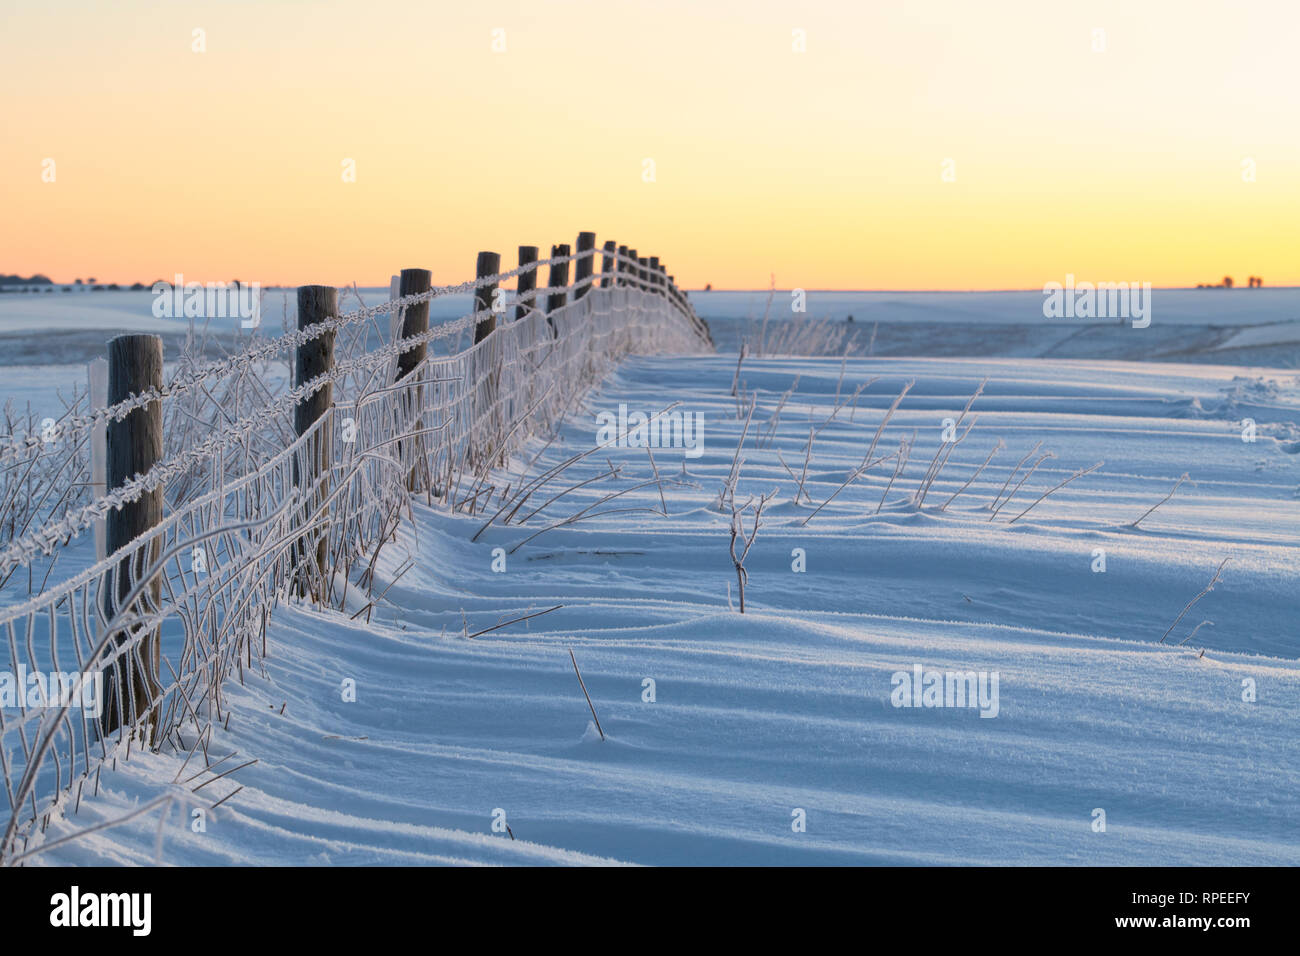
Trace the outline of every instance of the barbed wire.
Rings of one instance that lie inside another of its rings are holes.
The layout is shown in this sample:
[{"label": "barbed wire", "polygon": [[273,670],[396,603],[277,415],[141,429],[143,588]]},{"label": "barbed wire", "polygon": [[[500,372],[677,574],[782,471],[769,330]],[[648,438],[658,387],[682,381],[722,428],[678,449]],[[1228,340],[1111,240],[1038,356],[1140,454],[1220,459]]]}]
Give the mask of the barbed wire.
[{"label": "barbed wire", "polygon": [[[708,349],[689,315],[667,297],[626,287],[596,291],[551,312],[529,305],[525,315],[459,352],[427,358],[399,381],[368,382],[356,400],[336,403],[273,456],[231,479],[215,468],[202,494],[182,504],[145,535],[26,600],[0,607],[0,638],[14,667],[35,671],[123,674],[122,668],[141,667],[152,635],[166,635],[161,658],[172,675],[139,701],[132,683],[118,684],[118,729],[97,728],[67,703],[0,711],[0,769],[10,813],[0,844],[0,864],[28,852],[28,835],[55,817],[80,789],[109,761],[130,754],[132,740],[180,742],[181,724],[193,725],[197,747],[223,711],[223,682],[261,658],[253,640],[283,596],[305,585],[316,602],[332,602],[333,575],[392,535],[391,518],[409,504],[416,472],[431,495],[454,510],[462,475],[483,475],[544,423],[552,422],[626,353]],[[4,568],[77,533],[99,517],[229,447],[266,421],[266,407],[282,414],[319,389],[352,373],[381,369],[403,352],[440,336],[463,333],[494,312],[488,308],[453,322],[348,359],[104,496],[12,544],[0,558]],[[212,549],[205,575],[193,565],[195,547]],[[339,433],[350,416],[357,430],[351,443]],[[324,562],[303,555],[316,554],[316,536],[327,548]]]},{"label": "barbed wire", "polygon": [[[321,322],[294,330],[224,359],[182,371],[161,387],[134,394],[119,402],[59,421],[55,437],[44,433],[18,433],[0,437],[0,465],[22,457],[24,453],[62,443],[67,437],[79,435],[110,422],[124,420],[130,413],[162,399],[182,396],[210,379],[223,377],[272,359],[326,333],[369,321],[379,315],[390,314],[448,295],[470,293],[546,266],[559,265],[599,256],[612,262],[612,272],[595,271],[588,277],[563,287],[542,287],[523,294],[531,297],[577,291],[607,280],[615,287],[631,286],[646,291],[667,290],[665,278],[656,270],[651,278],[641,279],[638,270],[649,268],[628,255],[595,249],[564,256],[556,256],[454,285],[434,287],[425,292],[400,297],[331,317]],[[463,330],[466,318],[437,326],[441,333],[428,339],[449,336]],[[684,305],[693,322],[698,320],[686,299],[669,294],[669,299],[680,307]],[[619,264],[628,268],[620,271]]]}]

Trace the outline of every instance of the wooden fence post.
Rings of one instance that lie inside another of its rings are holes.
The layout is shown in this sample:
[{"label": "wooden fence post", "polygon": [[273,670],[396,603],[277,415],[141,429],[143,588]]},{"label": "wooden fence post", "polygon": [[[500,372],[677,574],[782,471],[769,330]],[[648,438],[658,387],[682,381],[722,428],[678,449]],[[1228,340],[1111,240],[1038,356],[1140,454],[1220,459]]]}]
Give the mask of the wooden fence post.
[{"label": "wooden fence post", "polygon": [[[400,315],[400,339],[407,339],[423,335],[428,331],[429,303],[428,299],[403,308]],[[401,270],[398,281],[398,298],[428,293],[431,288],[431,270],[407,267]],[[396,368],[395,381],[400,381],[410,375],[423,363],[427,356],[427,343],[422,342],[399,353]],[[415,490],[421,467],[423,443],[417,438],[411,446],[411,468],[407,480],[408,489]],[[418,386],[414,391],[401,397],[408,413],[413,416],[421,399],[422,389]],[[406,443],[398,441],[397,448],[399,459]]]},{"label": "wooden fence post", "polygon": [[615,286],[627,286],[626,278],[629,268],[627,262],[625,261],[630,254],[629,248],[625,245],[619,245],[616,250],[619,257],[616,265],[615,278],[614,282]]},{"label": "wooden fence post", "polygon": [[579,257],[575,262],[574,285],[575,285],[574,298],[575,302],[583,298],[590,289],[592,284],[584,281],[592,277],[594,266],[594,252],[596,236],[594,232],[580,232],[577,238],[576,246]]},{"label": "wooden fence post", "polygon": [[660,271],[659,257],[653,256],[648,258],[649,277],[652,287],[652,291],[657,294],[661,294]]},{"label": "wooden fence post", "polygon": [[[156,714],[150,714],[161,696],[159,630],[126,627],[112,641],[116,648],[137,638],[133,651],[111,664],[105,674],[100,725],[104,734],[133,726],[138,720],[146,719],[151,743],[156,729]],[[107,489],[110,493],[138,475],[148,473],[163,456],[163,422],[161,400],[130,411],[123,420],[107,423],[105,473]],[[108,343],[108,404],[113,405],[163,384],[163,345],[161,336],[136,334],[117,336]],[[125,558],[117,565],[115,583],[105,590],[105,612],[110,619],[122,610],[128,615],[150,613],[161,607],[161,575],[154,575],[134,608],[124,609],[119,607],[143,574],[161,555],[162,540],[156,538],[138,550],[136,559]],[[106,551],[112,555],[150,532],[162,519],[164,491],[161,486],[107,514],[105,523]]]},{"label": "wooden fence post", "polygon": [[[324,518],[326,513],[332,450],[331,422],[326,418],[294,459],[293,476],[295,486],[304,496],[304,504],[300,513],[304,524]],[[313,592],[313,581],[327,581],[327,551],[329,534],[326,527],[306,531],[293,552],[298,593],[304,597]],[[293,380],[295,388],[333,370],[335,331],[329,330],[301,344],[296,349]],[[337,289],[328,286],[313,285],[297,287],[297,322],[299,331],[337,316]],[[332,383],[328,383],[300,401],[294,408],[295,432],[300,438],[313,430],[318,420],[326,417],[332,404]],[[325,593],[316,593],[317,600],[325,600]]]},{"label": "wooden fence post", "polygon": [[668,295],[670,299],[679,309],[683,309],[680,297],[680,292],[675,281],[675,277],[667,274],[666,278]]},{"label": "wooden fence post", "polygon": [[528,265],[534,266],[518,276],[516,289],[518,304],[515,313],[515,322],[523,319],[532,308],[535,300],[534,290],[536,289],[537,271],[535,264],[538,258],[538,247],[532,246],[518,246],[518,261],[521,268]]},{"label": "wooden fence post", "polygon": [[628,283],[635,289],[640,289],[639,278],[639,274],[636,263],[639,259],[636,248],[629,248],[627,254],[629,258],[628,270],[630,282]]},{"label": "wooden fence post", "polygon": [[638,265],[637,276],[641,284],[642,291],[649,291],[648,259],[645,257],[637,257]]},{"label": "wooden fence post", "polygon": [[[567,300],[567,290],[569,270],[569,262],[551,264],[549,270],[548,285],[551,289],[547,301],[547,310],[548,316],[564,306]],[[551,258],[560,258],[570,256],[570,247],[566,244],[552,245]]]},{"label": "wooden fence post", "polygon": [[[428,331],[429,301],[419,303],[406,307],[404,311],[401,337],[405,339],[421,335]],[[428,292],[431,287],[431,271],[423,269],[410,268],[401,270],[399,284],[400,297],[422,294]],[[427,343],[422,343],[401,353],[398,358],[397,379],[404,378],[423,362],[427,354]]]},{"label": "wooden fence post", "polygon": [[488,251],[480,251],[476,261],[476,282],[474,304],[474,312],[490,311],[486,318],[481,317],[476,320],[474,342],[476,344],[486,338],[496,329],[496,313],[491,311],[499,280],[486,281],[487,277],[496,275],[500,270],[500,254]]},{"label": "wooden fence post", "polygon": [[[476,345],[489,339],[496,328],[496,314],[492,310],[499,282],[494,276],[500,271],[500,254],[489,251],[479,251],[476,261],[476,283],[473,304],[474,313],[488,311],[488,316],[476,318],[474,341]],[[480,411],[492,408],[496,402],[501,371],[500,336],[490,341],[474,355],[474,400],[471,406],[473,420],[477,422]],[[472,468],[477,468],[482,454],[495,439],[497,431],[495,418],[502,413],[499,409],[494,416],[494,422],[488,426],[486,435],[470,434],[467,439],[467,461]],[[478,408],[478,398],[481,394],[483,404]]]},{"label": "wooden fence post", "polygon": [[611,240],[605,242],[602,249],[601,273],[600,288],[610,288],[613,283],[614,264],[616,252],[616,243]]}]

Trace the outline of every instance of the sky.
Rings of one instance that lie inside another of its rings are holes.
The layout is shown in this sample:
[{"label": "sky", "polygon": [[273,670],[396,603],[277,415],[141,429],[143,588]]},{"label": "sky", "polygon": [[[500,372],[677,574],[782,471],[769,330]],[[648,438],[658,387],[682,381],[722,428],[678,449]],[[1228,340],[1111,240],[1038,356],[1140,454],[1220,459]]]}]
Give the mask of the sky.
[{"label": "sky", "polygon": [[470,279],[478,250],[497,250],[511,267],[519,244],[571,243],[582,229],[660,257],[684,288],[927,289],[1031,289],[1066,278],[1179,286],[1259,275],[1270,285],[1300,285],[1300,8],[1294,0],[1066,2],[855,0],[840,2],[541,0],[110,2],[103,0],[0,0],[0,272],[124,282],[168,279],[383,285],[402,267],[430,268],[441,285]]}]

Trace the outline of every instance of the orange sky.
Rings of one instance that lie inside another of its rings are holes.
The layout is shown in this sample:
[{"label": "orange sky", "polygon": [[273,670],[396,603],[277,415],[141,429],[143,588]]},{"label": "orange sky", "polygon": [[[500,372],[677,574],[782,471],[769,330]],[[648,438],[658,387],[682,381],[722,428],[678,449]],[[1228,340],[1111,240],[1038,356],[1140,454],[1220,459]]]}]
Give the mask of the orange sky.
[{"label": "orange sky", "polygon": [[[171,278],[378,285],[403,266],[430,267],[440,283],[469,279],[478,249],[494,249],[512,266],[516,245],[568,242],[583,228],[660,256],[687,288],[766,288],[772,272],[782,288],[1037,288],[1070,272],[1083,279],[1179,285],[1259,274],[1272,286],[1300,283],[1300,3],[1139,0],[1119,2],[657,0],[653,2],[426,2],[262,0],[175,3],[5,0],[0,12],[0,211],[0,272],[124,282]],[[356,182],[344,182],[343,160],[355,160]],[[806,53],[794,52],[795,29],[806,31]],[[504,29],[505,52],[493,52],[494,28]],[[198,28],[207,51],[193,52]]]}]

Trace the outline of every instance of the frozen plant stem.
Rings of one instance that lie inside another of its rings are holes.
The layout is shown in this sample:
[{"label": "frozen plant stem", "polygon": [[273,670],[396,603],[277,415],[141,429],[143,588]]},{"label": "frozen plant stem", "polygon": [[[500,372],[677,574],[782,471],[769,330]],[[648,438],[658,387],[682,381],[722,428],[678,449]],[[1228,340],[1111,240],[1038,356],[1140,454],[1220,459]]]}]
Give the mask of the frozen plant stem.
[{"label": "frozen plant stem", "polygon": [[955,447],[963,441],[977,422],[979,416],[974,416],[960,436],[949,442],[942,443],[936,453],[914,496],[915,503],[918,510],[923,508],[925,500],[934,482],[940,475]]},{"label": "frozen plant stem", "polygon": [[1158,643],[1163,644],[1169,635],[1187,613],[1196,603],[1213,589],[1219,578],[1222,570],[1229,558],[1224,558],[1216,570],[1209,584],[1187,604],[1162,636]]},{"label": "frozen plant stem", "polygon": [[738,397],[739,377],[742,364],[748,353],[748,347],[747,343],[743,343],[741,347],[734,377],[730,393],[732,397]]},{"label": "frozen plant stem", "polygon": [[481,630],[472,634],[466,633],[466,638],[471,639],[482,635],[519,622],[527,620],[561,609],[564,605],[560,604],[552,607],[501,623],[492,627]]},{"label": "frozen plant stem", "polygon": [[1184,472],[1169,493],[1146,512],[1142,516],[1132,523],[1130,527],[1137,529],[1142,521],[1171,498],[1175,494],[1182,483],[1188,479],[1190,473]]},{"label": "frozen plant stem", "polygon": [[999,514],[1002,509],[1006,507],[1042,463],[1044,461],[1050,458],[1054,459],[1057,456],[1052,452],[1048,451],[1041,456],[1039,458],[1020,480],[1012,491],[994,510],[990,516],[989,520],[991,521]]},{"label": "frozen plant stem", "polygon": [[[918,509],[922,508],[931,486],[946,465],[953,448],[963,440],[973,427],[976,419],[973,419],[964,432],[952,442],[943,442],[937,451],[918,488],[914,500]],[[989,379],[985,378],[977,387],[953,425],[954,434],[961,425],[973,404],[982,393]]]},{"label": "frozen plant stem", "polygon": [[815,435],[815,431],[810,427],[809,437],[806,448],[805,461],[798,482],[798,486],[796,494],[796,505],[798,500],[801,494],[811,503],[811,497],[806,492],[804,487],[810,462],[811,449]]},{"label": "frozen plant stem", "polygon": [[870,445],[863,459],[862,466],[867,467],[872,455],[884,429],[908,392],[909,392],[915,381],[907,381],[900,392],[886,412],[876,430]]},{"label": "frozen plant stem", "polygon": [[873,377],[858,386],[850,396],[845,397],[843,401],[837,401],[831,412],[827,418],[821,425],[816,428],[818,432],[823,429],[833,421],[840,410],[851,403],[855,405],[862,392],[871,385],[878,380],[878,377]]},{"label": "frozen plant stem", "polygon": [[888,494],[894,483],[905,467],[910,456],[910,449],[915,440],[915,429],[911,439],[901,439],[896,457],[896,465],[889,481],[882,494],[875,513],[880,513],[886,500]]},{"label": "frozen plant stem", "polygon": [[[762,511],[767,501],[776,494],[775,488],[770,494],[760,496],[754,512],[753,526],[748,536],[743,533],[743,514],[748,505],[742,506],[739,510],[735,507],[733,494],[729,544],[730,554],[737,574],[739,597],[739,613],[745,614],[745,589],[747,582],[747,573],[744,563],[757,535],[761,522]],[[737,542],[743,546],[737,555]]]},{"label": "frozen plant stem", "polygon": [[662,483],[652,451],[647,442],[646,449],[658,489],[661,502],[662,513],[666,516],[668,515],[666,504],[666,500],[663,492]]},{"label": "frozen plant stem", "polygon": [[[596,508],[614,499],[648,486],[659,484],[658,479],[651,479],[605,496],[577,512],[538,531],[519,542],[509,549],[508,554],[513,554],[520,548],[545,532],[569,525],[578,521],[587,516]],[[662,514],[651,508],[634,508],[621,510],[640,511],[646,511],[658,515]],[[614,513],[614,511],[598,512],[593,516]]]},{"label": "frozen plant stem", "polygon": [[593,705],[586,687],[577,665],[572,649],[569,650],[573,665],[591,712],[602,741],[603,742],[605,738]]},{"label": "frozen plant stem", "polygon": [[890,455],[876,459],[850,472],[842,484],[820,505],[801,522],[798,526],[803,527],[832,501],[853,481],[864,474],[873,466],[894,456]]},{"label": "frozen plant stem", "polygon": [[999,503],[1011,482],[1019,471],[1033,454],[1041,447],[1043,441],[1039,440],[1034,445],[1017,464],[1004,482],[998,493],[988,507],[991,511],[996,512]]},{"label": "frozen plant stem", "polygon": [[734,454],[731,468],[717,499],[716,506],[720,511],[727,505],[729,495],[734,502],[734,487],[739,475],[740,468],[743,463],[739,456],[744,444],[751,423],[756,401],[756,396],[751,398],[741,435]]},{"label": "frozen plant stem", "polygon": [[781,396],[770,420],[766,431],[761,439],[756,439],[756,447],[761,448],[765,444],[769,446],[774,439],[776,430],[779,425],[781,413],[788,400],[797,388],[800,376],[796,375],[791,387]]},{"label": "frozen plant stem", "polygon": [[1190,632],[1186,638],[1179,642],[1178,646],[1182,646],[1188,642],[1202,627],[1208,625],[1212,627],[1214,626],[1214,622],[1207,620],[1203,620]]},{"label": "frozen plant stem", "polygon": [[962,493],[966,490],[988,465],[996,454],[1006,446],[1000,437],[997,442],[982,465],[976,470],[963,486],[941,505],[939,510],[942,512]]},{"label": "frozen plant stem", "polygon": [[1104,465],[1104,461],[1100,461],[1086,469],[1078,470],[1068,477],[1044,493],[1019,514],[1015,517],[1011,519],[1009,523],[1013,523],[1026,514],[1039,503],[1050,495],[1075,479],[1091,472]]}]

